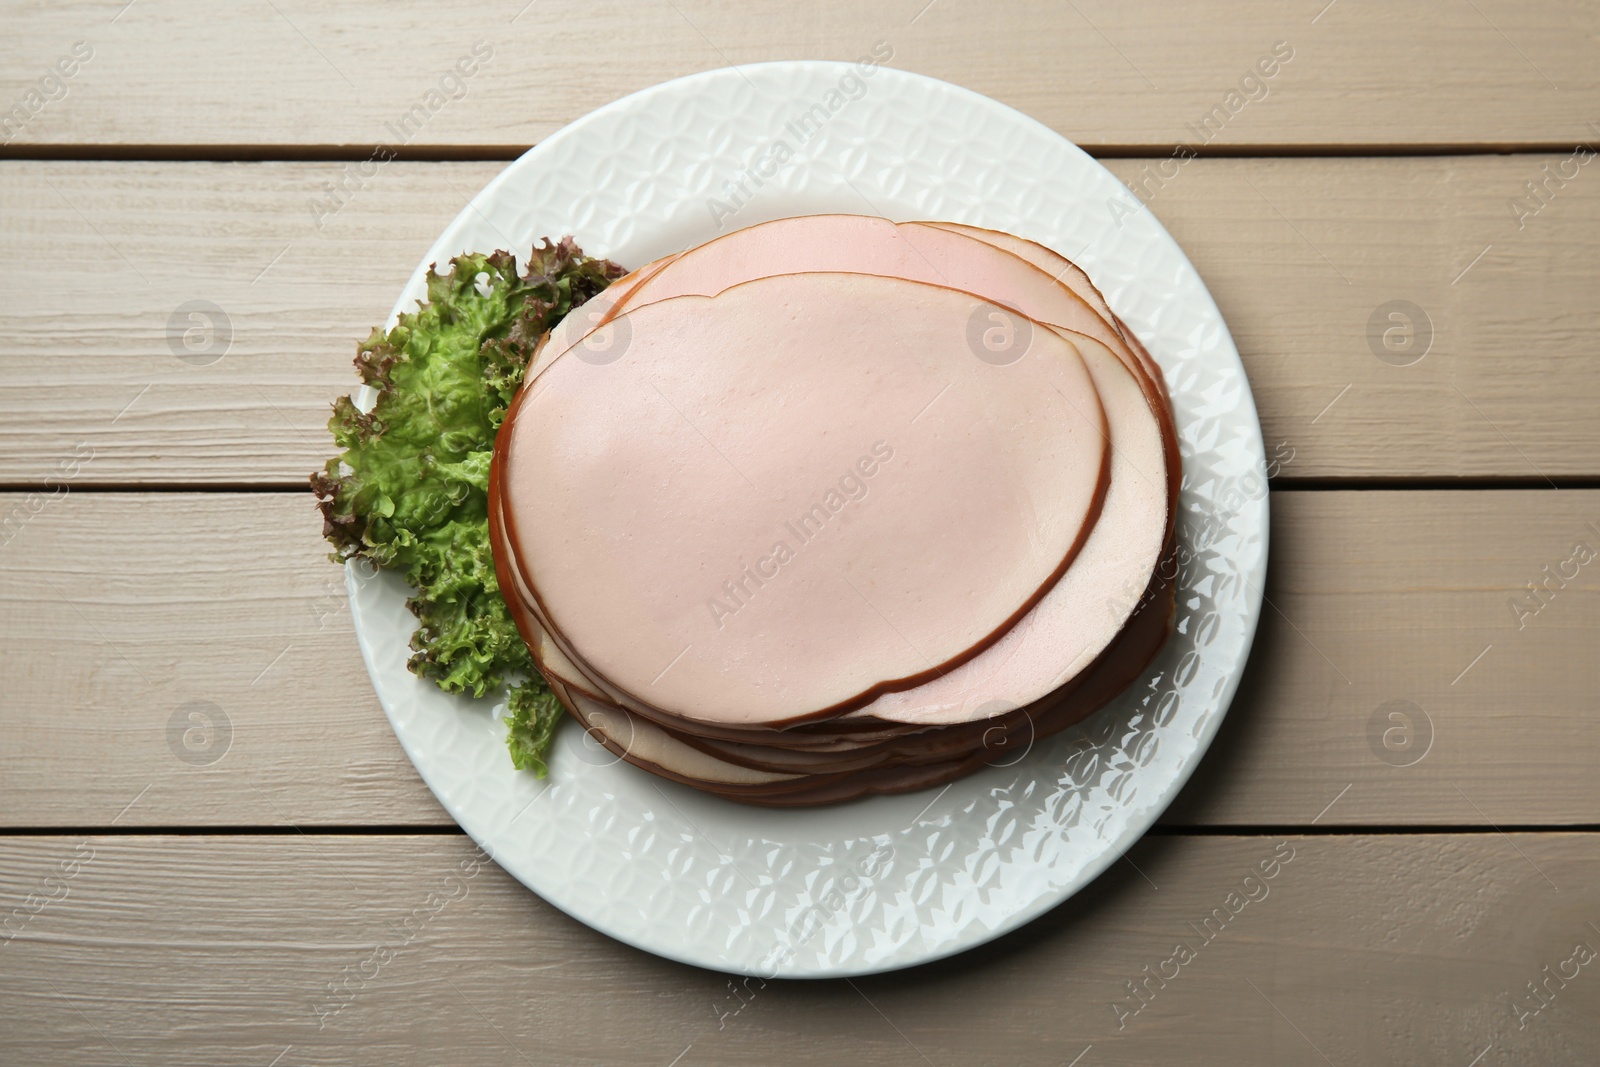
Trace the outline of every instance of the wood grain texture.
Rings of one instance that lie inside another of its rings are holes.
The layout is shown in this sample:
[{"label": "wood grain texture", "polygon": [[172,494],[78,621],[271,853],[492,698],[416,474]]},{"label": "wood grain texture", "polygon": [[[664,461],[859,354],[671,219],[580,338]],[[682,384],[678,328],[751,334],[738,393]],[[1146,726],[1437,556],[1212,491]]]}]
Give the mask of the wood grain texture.
[{"label": "wood grain texture", "polygon": [[[0,770],[7,827],[331,825],[447,823],[389,731],[356,647],[339,572],[328,562],[309,494],[113,494],[73,491],[54,501],[0,493],[0,520],[11,521],[12,539],[0,549],[0,623],[12,665],[0,701]],[[1593,767],[1600,726],[1591,713],[1600,684],[1600,561],[1568,565],[1578,541],[1600,553],[1600,491],[1275,492],[1268,599],[1243,687],[1198,775],[1165,818],[1169,825],[1549,825],[1594,823],[1600,793]],[[190,709],[227,717],[232,732],[225,748],[202,733],[189,739],[215,761],[189,764],[179,757]],[[1542,604],[1525,591],[1549,563],[1558,573]],[[1407,723],[1388,719],[1391,701],[1410,701]],[[1510,608],[1514,598],[1540,607],[1533,615]]]},{"label": "wood grain texture", "polygon": [[[857,981],[734,983],[726,976],[668,962],[618,944],[558,913],[488,862],[475,870],[473,845],[463,836],[0,838],[0,898],[10,915],[10,940],[0,944],[0,1038],[15,1063],[243,1067],[358,1064],[833,1065],[973,1064],[997,1067],[1130,1064],[1457,1065],[1585,1064],[1600,1041],[1600,963],[1571,964],[1576,946],[1599,951],[1600,838],[1593,834],[1487,835],[1148,838],[1082,894],[1019,932],[953,960]],[[1550,981],[1547,1007],[1519,1021],[1513,1003],[1536,1004],[1526,986],[1564,968],[1571,979]],[[1194,956],[1160,973],[1181,942]],[[25,902],[31,892],[50,901],[34,914]],[[1143,1009],[1128,983],[1144,982],[1149,968]]]},{"label": "wood grain texture", "polygon": [[[602,2],[521,12],[527,0],[508,0],[453,10],[447,19],[425,2],[319,5],[299,0],[218,9],[199,0],[125,7],[124,0],[15,4],[0,52],[0,101],[19,102],[75,40],[89,41],[94,57],[67,82],[68,93],[27,114],[12,133],[18,145],[366,146],[397,141],[388,129],[478,45],[492,56],[413,137],[413,146],[525,147],[601,104],[692,71],[795,57],[858,60],[883,42],[896,66],[952,81],[1011,104],[1084,145],[1164,147],[1198,140],[1190,128],[1216,107],[1236,109],[1213,142],[1225,146],[1467,145],[1566,144],[1592,137],[1600,84],[1591,58],[1600,12],[1576,0],[1437,0],[1393,6],[1369,0],[1232,1],[1223,9],[1193,10],[1096,0],[995,5],[907,0],[869,4],[836,0],[815,4],[697,0],[668,3]],[[1294,58],[1258,90],[1240,80],[1281,41]]]},{"label": "wood grain texture", "polygon": [[[353,635],[342,572],[328,562],[312,497],[305,494],[169,496],[71,494],[54,501],[17,494],[0,495],[0,525],[9,519],[13,536],[0,552],[0,630],[19,651],[0,698],[1,775],[10,825],[215,825],[448,821],[396,742],[373,693]],[[206,719],[227,723],[228,734],[206,732]]]},{"label": "wood grain texture", "polygon": [[[501,168],[497,163],[389,164],[321,226],[309,204],[347,163],[228,164],[13,162],[0,165],[0,194],[13,209],[0,216],[0,284],[30,297],[0,307],[0,484],[37,486],[81,440],[96,450],[82,484],[298,484],[328,456],[327,404],[356,383],[349,363],[356,342],[383,320],[417,260],[449,219]],[[1246,362],[1268,442],[1288,477],[1593,477],[1600,466],[1600,303],[1600,182],[1586,169],[1519,225],[1507,202],[1565,156],[1194,160],[1162,179],[1157,160],[1111,160],[1182,244],[1220,304]],[[1397,299],[1423,309],[1416,328],[1432,333],[1431,350],[1414,365],[1394,366],[1374,355],[1374,315]],[[174,356],[191,321],[175,312],[192,299],[210,300],[228,316],[232,341],[217,361],[199,367]]]},{"label": "wood grain texture", "polygon": [[[1152,209],[1192,258],[1239,342],[1279,475],[1289,479],[1595,480],[1600,474],[1600,170],[1572,172],[1574,145],[1600,143],[1600,6],[1578,0],[1239,0],[1206,8],[1122,3],[704,0],[566,5],[274,1],[221,7],[196,0],[21,0],[8,6],[0,42],[0,490],[0,549],[0,828],[0,875],[0,1061],[33,1065],[588,1064],[898,1064],[1083,1067],[1111,1064],[1592,1064],[1600,1047],[1600,961],[1569,977],[1577,945],[1600,951],[1600,834],[1514,828],[1595,828],[1600,562],[1573,563],[1600,548],[1600,491],[1275,491],[1268,601],[1243,685],[1213,746],[1157,832],[1066,905],[1002,940],[951,960],[868,980],[744,985],[630,949],[566,917],[477,856],[417,776],[378,708],[308,493],[214,491],[297,487],[328,456],[327,403],[356,384],[348,361],[445,224],[512,156],[598,106],[666,79],[736,63],[868,55],[991,95],[1102,155],[1134,192],[1107,213]],[[198,299],[222,308],[229,339],[215,363],[183,361],[181,305]],[[331,217],[313,203],[382,143],[401,152]],[[1294,858],[1213,938],[1196,929],[1285,848]],[[1380,358],[1382,329],[1411,325],[1432,337],[1424,359]],[[451,95],[413,135],[394,128],[440,88]],[[1269,80],[1242,81],[1275,47],[1294,53]],[[76,44],[94,54],[58,84],[50,71]],[[1180,940],[1197,953],[1174,977],[1162,967]],[[455,84],[442,79],[477,47],[477,72]]]}]

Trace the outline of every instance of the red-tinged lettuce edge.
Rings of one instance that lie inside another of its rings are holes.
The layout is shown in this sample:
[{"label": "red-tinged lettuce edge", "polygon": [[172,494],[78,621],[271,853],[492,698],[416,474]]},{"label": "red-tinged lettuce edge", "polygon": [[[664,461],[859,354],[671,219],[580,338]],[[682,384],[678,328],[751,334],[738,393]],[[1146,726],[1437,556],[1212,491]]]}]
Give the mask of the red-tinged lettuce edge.
[{"label": "red-tinged lettuce edge", "polygon": [[358,560],[399,572],[416,591],[407,604],[419,619],[408,667],[446,690],[481,697],[511,683],[508,745],[515,765],[542,775],[561,707],[539,675],[505,605],[495,576],[487,526],[487,477],[495,434],[543,336],[568,313],[626,272],[608,260],[586,257],[570,236],[534,246],[520,275],[512,253],[469,254],[452,258],[448,274],[429,267],[425,300],[387,331],[378,328],[357,348],[356,371],[377,396],[369,411],[362,412],[348,396],[335,401],[329,427],[341,452],[310,478],[335,563]]}]

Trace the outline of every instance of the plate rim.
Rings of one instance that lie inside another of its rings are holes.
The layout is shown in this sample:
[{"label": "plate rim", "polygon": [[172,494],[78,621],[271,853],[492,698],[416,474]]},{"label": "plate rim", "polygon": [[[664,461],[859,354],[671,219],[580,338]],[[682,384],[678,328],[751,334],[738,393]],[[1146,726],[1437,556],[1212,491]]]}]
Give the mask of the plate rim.
[{"label": "plate rim", "polygon": [[[493,846],[468,825],[464,805],[452,798],[445,784],[436,784],[429,759],[415,750],[386,693],[372,635],[363,626],[357,591],[365,582],[354,560],[344,566],[353,622],[365,664],[388,722],[416,771],[458,827],[504,870],[542,900],[597,932],[651,954],[718,973],[792,979],[855,977],[890,972],[945,959],[1007,935],[1057,907],[1089,885],[1147,833],[1191,779],[1221,727],[1247,669],[1261,617],[1265,573],[1270,553],[1270,506],[1266,491],[1240,507],[1259,511],[1253,530],[1260,547],[1245,582],[1238,666],[1214,697],[1215,711],[1194,736],[1194,750],[1173,773],[1164,777],[1161,791],[1129,815],[1127,826],[1113,838],[1101,838],[1104,846],[1059,887],[1041,894],[974,936],[960,936],[892,962],[875,963],[857,959],[855,964],[786,971],[711,962],[691,951],[691,939],[671,944],[647,941],[606,921],[606,916],[580,912],[581,900],[564,900],[500,861]],[[709,69],[652,85],[609,102],[568,123],[506,165],[478,191],[444,227],[402,289],[386,323],[392,327],[400,314],[413,306],[431,267],[459,253],[451,238],[496,193],[595,119],[645,106],[652,98],[680,93],[695,86],[756,70],[849,73],[859,63],[833,60],[776,60]],[[960,85],[900,68],[877,66],[875,74],[961,95],[982,108],[1003,110],[1009,119],[1026,125],[1107,174],[1111,172],[1071,140],[1018,109]],[[1198,291],[1192,295],[1205,300],[1240,371],[1242,389],[1237,403],[1247,415],[1257,453],[1265,460],[1264,436],[1250,383],[1227,325],[1206,284],[1181,247],[1146,204],[1141,206],[1161,236],[1191,274]],[[353,396],[372,395],[363,385]]]}]

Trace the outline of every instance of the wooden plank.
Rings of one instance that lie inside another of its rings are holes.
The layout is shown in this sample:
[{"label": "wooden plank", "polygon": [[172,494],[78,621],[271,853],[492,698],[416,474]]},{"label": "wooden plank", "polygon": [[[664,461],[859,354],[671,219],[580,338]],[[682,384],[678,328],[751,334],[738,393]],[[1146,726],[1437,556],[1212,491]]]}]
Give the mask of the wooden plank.
[{"label": "wooden plank", "polygon": [[1594,649],[1600,646],[1600,492],[1548,491],[1275,492],[1270,501],[1273,513],[1267,602],[1240,693],[1204,762],[1167,819],[1184,824],[1297,824],[1325,809],[1319,824],[1367,825],[1592,823],[1600,805],[1600,785],[1589,770],[1600,747],[1600,725],[1592,714],[1600,680]]},{"label": "wooden plank", "polygon": [[[447,822],[388,731],[355,644],[338,571],[327,561],[308,494],[107,494],[73,491],[31,515],[26,496],[0,493],[0,518],[22,516],[0,553],[0,624],[10,661],[0,717],[1,821],[12,827],[103,826],[122,813],[118,826],[421,824]],[[1274,493],[1269,600],[1242,690],[1198,776],[1166,818],[1170,825],[1309,825],[1423,825],[1590,825],[1600,807],[1594,693],[1599,692],[1600,562],[1572,563],[1575,542],[1600,552],[1600,491]],[[226,716],[231,740],[210,763],[184,762],[181,731],[206,725],[187,711]],[[1525,591],[1549,564],[1555,576],[1540,602]],[[1514,613],[1517,598],[1538,607]]]},{"label": "wooden plank", "polygon": [[[1572,182],[1537,209],[1510,210],[1526,183],[1567,161],[1562,157],[1194,161],[1163,183],[1160,169],[1117,160],[1109,166],[1139,190],[1190,256],[1218,302],[1245,361],[1269,448],[1294,457],[1282,472],[1289,477],[1497,475],[1538,480],[1600,471],[1600,423],[1592,414],[1600,400],[1600,306],[1586,294],[1600,287],[1600,182]],[[1562,396],[1584,399],[1570,408]]]},{"label": "wooden plank", "polygon": [[339,824],[449,821],[401,751],[373,694],[352,631],[342,572],[326,561],[318,515],[309,494],[148,496],[71,493],[54,501],[17,494],[0,495],[0,524],[10,521],[11,540],[0,552],[0,620],[15,652],[1,699],[5,817],[10,825],[105,825],[132,804],[118,825]]},{"label": "wooden plank", "polygon": [[[390,164],[320,228],[309,204],[346,164],[11,163],[0,165],[0,195],[17,209],[0,218],[0,285],[31,296],[0,307],[0,484],[37,485],[82,440],[96,450],[83,484],[297,484],[327,457],[326,405],[356,382],[349,365],[356,341],[384,318],[416,261],[445,223],[501,167],[498,163]],[[1270,447],[1291,477],[1595,476],[1600,469],[1600,320],[1600,181],[1573,180],[1519,228],[1507,201],[1565,157],[1194,160],[1162,180],[1157,160],[1111,161],[1183,244],[1222,307],[1246,360]],[[216,361],[197,366],[178,357],[189,320],[177,310],[191,300],[210,300],[228,316],[232,342]],[[1434,340],[1421,361],[1382,357],[1383,308],[1399,299],[1422,310],[1408,312]]]},{"label": "wooden plank", "polygon": [[[0,456],[0,480],[35,484],[82,440],[95,449],[84,483],[305,483],[310,471],[325,462],[332,443],[325,429],[331,399],[359,384],[350,363],[358,342],[385,320],[399,290],[444,225],[502,165],[391,165],[340,213],[319,223],[309,206],[325,182],[339,178],[340,165],[11,164],[0,169],[7,204],[30,204],[30,211],[4,214],[4,254],[59,264],[49,287],[27,286],[36,299],[8,302],[0,316]],[[222,314],[194,320],[177,309],[193,300],[210,300]],[[1,269],[6,283],[19,283],[29,269],[14,259]],[[222,353],[213,363],[204,348],[214,342]]]},{"label": "wooden plank", "polygon": [[[918,1],[864,5],[843,0],[807,5],[698,0],[667,4],[596,3],[552,12],[509,2],[452,11],[447,21],[422,1],[321,6],[298,0],[218,11],[201,0],[128,6],[119,0],[21,4],[0,47],[0,100],[25,107],[11,131],[19,145],[366,146],[398,140],[388,129],[478,48],[471,77],[441,86],[458,98],[439,107],[411,141],[412,146],[525,147],[601,104],[692,71],[796,57],[851,60],[892,49],[892,65],[962,84],[1013,105],[1085,145],[1165,147],[1204,140],[1190,128],[1221,108],[1217,146],[1274,146],[1567,144],[1592,137],[1598,81],[1591,52],[1600,13],[1577,0],[1437,0],[1403,5],[1235,0],[1200,17],[1176,18],[1164,7],[1090,0],[1064,5],[1036,3],[1006,7]],[[94,54],[60,89],[38,82],[81,39]],[[1276,49],[1293,57],[1268,80],[1244,80]],[[40,88],[57,94],[48,103],[25,94]]]},{"label": "wooden plank", "polygon": [[[1600,1045],[1600,929],[1594,925],[1600,842],[1595,834],[1148,838],[1088,889],[1024,930],[953,960],[857,981],[735,984],[726,976],[664,961],[612,941],[554,910],[489,863],[474,868],[475,850],[464,836],[0,838],[0,897],[13,917],[0,977],[0,1025],[13,1060],[30,1064],[267,1065],[393,1062],[617,1064],[976,1064],[1003,1065],[1126,1064],[1580,1064]],[[1527,983],[1548,983],[1539,1013]],[[48,901],[34,914],[25,903],[31,892]]]}]

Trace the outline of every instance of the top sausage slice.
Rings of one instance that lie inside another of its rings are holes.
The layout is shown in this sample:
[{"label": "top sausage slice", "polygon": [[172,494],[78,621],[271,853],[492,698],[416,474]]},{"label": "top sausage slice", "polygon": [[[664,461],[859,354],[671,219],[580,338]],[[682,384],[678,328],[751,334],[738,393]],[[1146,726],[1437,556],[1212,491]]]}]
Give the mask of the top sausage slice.
[{"label": "top sausage slice", "polygon": [[553,360],[524,388],[496,451],[510,540],[545,623],[575,663],[662,714],[716,723],[776,726],[837,715],[887,692],[916,685],[981,653],[1048,592],[1088,536],[1107,488],[1107,427],[1093,381],[1071,343],[1039,327],[1013,355],[983,343],[993,306],[967,292],[875,275],[816,273],[758,279],[710,297],[676,297],[629,310],[605,327],[606,342]]}]

